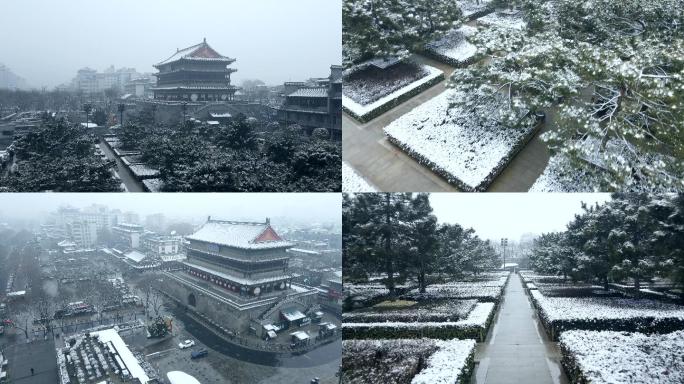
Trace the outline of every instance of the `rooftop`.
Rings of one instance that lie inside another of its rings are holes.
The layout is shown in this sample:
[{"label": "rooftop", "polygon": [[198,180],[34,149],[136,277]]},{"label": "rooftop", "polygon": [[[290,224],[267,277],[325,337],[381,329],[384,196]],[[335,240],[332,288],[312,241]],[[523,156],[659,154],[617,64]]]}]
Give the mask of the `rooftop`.
[{"label": "rooftop", "polygon": [[235,248],[257,250],[255,249],[262,249],[287,248],[293,245],[281,238],[270,225],[270,221],[262,222],[245,222],[217,220],[209,218],[207,222],[197,231],[193,234],[185,238],[187,239],[226,246]]},{"label": "rooftop", "polygon": [[179,50],[169,58],[155,65],[156,68],[182,59],[188,60],[226,62],[231,63],[236,60],[222,55],[208,45],[205,38],[201,43]]},{"label": "rooftop", "polygon": [[305,88],[301,88],[290,94],[286,97],[313,97],[328,98],[328,91],[327,87],[307,87]]}]

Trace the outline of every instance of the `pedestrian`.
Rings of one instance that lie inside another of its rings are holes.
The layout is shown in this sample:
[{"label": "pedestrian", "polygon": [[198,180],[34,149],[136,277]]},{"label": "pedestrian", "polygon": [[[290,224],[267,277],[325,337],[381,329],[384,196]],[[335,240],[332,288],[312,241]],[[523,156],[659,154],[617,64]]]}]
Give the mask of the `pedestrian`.
[{"label": "pedestrian", "polygon": [[33,377],[34,373],[34,368],[30,368],[31,374]]}]

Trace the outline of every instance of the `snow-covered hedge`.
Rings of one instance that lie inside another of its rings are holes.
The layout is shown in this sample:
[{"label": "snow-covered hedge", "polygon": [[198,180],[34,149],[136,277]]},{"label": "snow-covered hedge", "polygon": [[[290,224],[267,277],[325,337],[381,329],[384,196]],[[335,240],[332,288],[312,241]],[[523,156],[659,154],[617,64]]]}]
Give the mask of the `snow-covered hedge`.
[{"label": "snow-covered hedge", "polygon": [[488,14],[477,19],[478,24],[486,26],[493,26],[519,30],[525,29],[527,25],[522,16],[522,11],[515,11],[511,12],[507,11],[502,11]]},{"label": "snow-covered hedge", "polygon": [[404,299],[421,301],[424,300],[449,299],[476,299],[480,301],[491,302],[498,302],[501,296],[508,277],[506,276],[495,280],[485,281],[459,282],[455,282],[443,284],[437,284],[431,285],[426,288],[426,292],[422,293],[417,289],[414,289],[400,297]]},{"label": "snow-covered hedge", "polygon": [[451,31],[446,35],[435,41],[427,44],[423,53],[427,56],[439,61],[455,67],[463,67],[472,64],[482,57],[477,54],[478,50],[476,46],[467,41],[467,37],[477,32],[477,28],[465,25],[457,29]]},{"label": "snow-covered hedge", "polygon": [[537,309],[540,318],[551,338],[556,339],[561,332],[572,329],[585,330],[602,330],[656,333],[664,333],[684,329],[684,306],[668,304],[646,299],[600,298],[547,297],[537,290],[531,290],[530,294],[533,303]]},{"label": "snow-covered hedge", "polygon": [[162,189],[163,184],[162,180],[157,178],[153,178],[149,179],[146,179],[142,181],[147,191],[152,192],[158,192]]},{"label": "snow-covered hedge", "polygon": [[127,166],[131,171],[138,179],[155,178],[159,176],[159,170],[151,168],[144,164],[134,164]]},{"label": "snow-covered hedge", "polygon": [[448,181],[465,191],[485,191],[495,178],[534,135],[540,125],[533,116],[520,116],[520,123],[513,127],[504,127],[498,121],[497,104],[502,100],[491,100],[479,104],[476,110],[465,110],[452,105],[452,97],[465,98],[470,96],[458,92],[446,91],[402,116],[383,129],[389,140]]},{"label": "snow-covered hedge", "polygon": [[419,302],[409,307],[394,309],[380,310],[376,308],[365,310],[346,312],[343,315],[343,321],[351,323],[354,322],[410,322],[414,321],[423,322],[454,321],[464,318],[472,311],[477,301],[475,300],[441,300],[443,301],[425,302]]},{"label": "snow-covered hedge", "polygon": [[414,338],[427,337],[439,339],[475,339],[483,341],[494,314],[496,305],[492,303],[477,303],[466,319],[457,321],[439,322],[388,322],[366,323],[350,323],[344,322],[342,326],[344,339],[359,339]]},{"label": "snow-covered hedge", "polygon": [[561,361],[569,378],[571,383],[630,383],[634,384],[669,383],[675,384],[684,382],[684,331],[662,334],[648,335],[640,333],[632,333],[605,331],[567,331],[560,336],[560,345],[562,357]]},{"label": "snow-covered hedge", "polygon": [[359,174],[350,166],[346,162],[342,162],[342,191],[350,193],[367,192],[377,192],[377,189],[372,186],[368,181]]},{"label": "snow-covered hedge", "polygon": [[468,383],[474,367],[474,360],[475,340],[445,340],[422,339],[396,340],[343,340],[342,377],[343,382],[353,384],[375,383],[454,384]]},{"label": "snow-covered hedge", "polygon": [[343,110],[357,120],[363,123],[367,122],[393,108],[406,100],[438,83],[444,79],[444,73],[440,70],[431,66],[423,65],[423,68],[427,71],[427,75],[401,88],[396,90],[377,100],[369,104],[363,105],[355,101],[343,93]]},{"label": "snow-covered hedge", "polygon": [[461,10],[464,17],[468,20],[473,20],[488,14],[494,11],[496,9],[492,5],[492,0],[455,0]]}]

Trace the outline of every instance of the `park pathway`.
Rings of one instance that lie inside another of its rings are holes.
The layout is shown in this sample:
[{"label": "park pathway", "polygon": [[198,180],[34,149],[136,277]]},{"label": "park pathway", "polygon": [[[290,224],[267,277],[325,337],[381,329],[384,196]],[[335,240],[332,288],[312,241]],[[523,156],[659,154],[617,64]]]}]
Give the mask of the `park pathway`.
[{"label": "park pathway", "polygon": [[538,321],[534,310],[525,292],[519,275],[513,273],[508,282],[497,315],[494,320],[492,328],[485,342],[478,345],[476,355],[477,367],[472,382],[479,384],[514,384],[518,383],[531,384],[564,384],[568,382],[560,366],[560,355],[557,345],[549,340]]}]

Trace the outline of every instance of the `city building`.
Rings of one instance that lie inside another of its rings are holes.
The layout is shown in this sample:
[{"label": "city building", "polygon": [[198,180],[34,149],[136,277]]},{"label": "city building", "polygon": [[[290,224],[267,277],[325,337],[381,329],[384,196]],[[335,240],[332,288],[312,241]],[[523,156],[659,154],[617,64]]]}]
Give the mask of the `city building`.
[{"label": "city building", "polygon": [[135,78],[126,83],[124,87],[124,94],[134,96],[132,97],[147,99],[153,98],[154,94],[152,90],[155,84],[154,80],[150,77],[142,77],[138,78]]},{"label": "city building", "polygon": [[180,236],[166,235],[161,235],[153,233],[144,235],[143,240],[143,247],[148,255],[156,259],[158,259],[164,262],[179,261],[185,259],[185,255],[182,251],[182,239]]},{"label": "city building", "polygon": [[124,223],[118,223],[116,226],[112,227],[112,233],[117,239],[116,243],[126,248],[137,249],[141,247],[141,239],[144,232],[144,228],[140,225],[136,224]]},{"label": "city building", "polygon": [[342,88],[342,66],[332,65],[330,77],[323,79],[313,79],[308,82],[288,82],[284,84],[283,89],[285,99],[283,103],[278,109],[278,120],[285,125],[297,124],[305,128],[310,133],[316,128],[327,128],[331,133],[331,138],[341,140]]},{"label": "city building", "polygon": [[180,101],[207,102],[228,101],[233,100],[234,94],[237,88],[231,85],[231,73],[238,70],[227,67],[236,60],[220,54],[210,46],[205,39],[201,43],[179,50],[168,58],[153,66],[160,71],[156,74],[158,79],[156,86],[152,88],[154,95],[154,99]]},{"label": "city building", "polygon": [[292,279],[297,277],[289,271],[289,254],[285,251],[293,245],[280,237],[272,227],[268,219],[264,222],[244,222],[209,219],[195,234],[186,237],[185,247],[187,259],[181,263],[182,270],[164,273],[169,278],[163,290],[189,308],[206,316],[222,326],[242,332],[248,331],[260,334],[267,331],[266,325],[281,322],[283,313],[299,316],[312,310],[316,301],[316,292],[304,286],[292,284]]},{"label": "city building", "polygon": [[115,69],[112,65],[101,74],[94,69],[86,68],[79,69],[76,76],[71,83],[71,88],[88,95],[92,95],[101,93],[108,89],[116,89],[120,91],[125,90],[125,85],[134,78],[141,77],[134,68],[125,68]]}]

